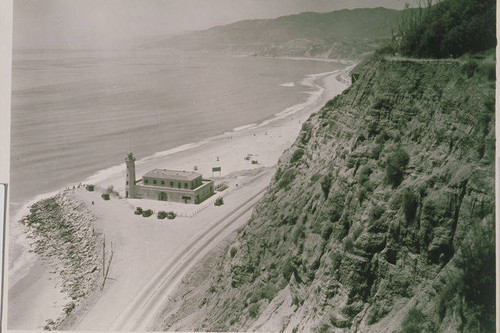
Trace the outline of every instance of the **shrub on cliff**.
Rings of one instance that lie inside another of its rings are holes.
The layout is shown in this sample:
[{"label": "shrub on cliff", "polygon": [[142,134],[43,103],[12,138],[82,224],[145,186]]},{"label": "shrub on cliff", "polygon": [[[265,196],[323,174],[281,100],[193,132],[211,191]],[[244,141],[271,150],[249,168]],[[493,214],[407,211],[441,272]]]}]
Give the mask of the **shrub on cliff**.
[{"label": "shrub on cliff", "polygon": [[329,193],[332,180],[333,180],[333,178],[331,174],[328,174],[324,176],[321,182],[321,187],[324,194],[325,198],[328,198]]},{"label": "shrub on cliff", "polygon": [[292,239],[295,245],[298,245],[298,240],[305,238],[305,228],[302,224],[297,227],[296,228],[294,232],[293,231]]},{"label": "shrub on cliff", "polygon": [[371,158],[375,160],[378,160],[381,152],[382,152],[383,148],[383,144],[378,144],[378,145],[374,147],[370,155]]},{"label": "shrub on cliff", "polygon": [[420,310],[415,308],[411,308],[408,312],[404,319],[402,323],[402,328],[400,332],[403,333],[410,333],[429,332],[433,332],[437,331],[435,326],[433,322]]},{"label": "shrub on cliff", "polygon": [[274,176],[274,181],[277,182],[278,182],[283,174],[283,170],[280,168],[278,168]]},{"label": "shrub on cliff", "polygon": [[361,187],[358,192],[358,200],[361,205],[366,198],[367,198],[367,194],[368,192],[366,188],[365,187]]},{"label": "shrub on cliff", "polygon": [[250,316],[250,317],[255,318],[259,313],[259,305],[255,303],[253,304],[251,304],[248,311]]},{"label": "shrub on cliff", "polygon": [[412,222],[415,217],[418,206],[418,199],[416,195],[409,189],[407,189],[403,192],[402,199],[402,203],[404,215],[407,223],[408,223]]},{"label": "shrub on cliff", "polygon": [[285,263],[283,267],[282,273],[285,280],[288,281],[295,270],[295,268],[291,260],[289,258]]},{"label": "shrub on cliff", "polygon": [[300,140],[302,144],[307,144],[309,141],[311,137],[312,131],[312,126],[309,122],[305,122],[302,127],[302,131],[301,138]]},{"label": "shrub on cliff", "polygon": [[385,208],[381,206],[377,205],[370,210],[369,217],[370,221],[375,221],[379,219],[384,214],[385,210]]},{"label": "shrub on cliff", "polygon": [[401,148],[397,148],[388,158],[386,164],[386,177],[387,183],[395,187],[399,186],[403,179],[405,171],[405,169],[409,162],[409,155]]},{"label": "shrub on cliff", "polygon": [[264,286],[258,290],[254,293],[252,295],[249,301],[252,305],[252,303],[256,303],[262,299],[268,299],[266,300],[270,301],[273,299],[277,292],[275,287],[273,285],[267,284],[269,285]]},{"label": "shrub on cliff", "polygon": [[67,304],[64,308],[64,312],[68,315],[75,309],[75,303],[71,302]]},{"label": "shrub on cliff", "polygon": [[294,152],[290,161],[292,164],[297,162],[301,159],[304,154],[304,150],[299,148]]},{"label": "shrub on cliff", "polygon": [[278,188],[281,189],[288,188],[295,178],[295,171],[292,169],[288,169],[283,173],[280,181],[278,184]]},{"label": "shrub on cliff", "polygon": [[361,169],[358,176],[358,180],[360,184],[364,184],[367,180],[368,181],[370,174],[371,176],[372,170],[369,166],[366,165],[361,168]]},{"label": "shrub on cliff", "polygon": [[326,225],[324,225],[322,230],[321,235],[324,240],[328,240],[330,237],[333,231],[333,226],[328,224]]},{"label": "shrub on cliff", "polygon": [[319,180],[321,176],[319,173],[314,173],[316,174],[312,175],[310,179],[311,183],[314,183],[318,181],[316,180]]}]

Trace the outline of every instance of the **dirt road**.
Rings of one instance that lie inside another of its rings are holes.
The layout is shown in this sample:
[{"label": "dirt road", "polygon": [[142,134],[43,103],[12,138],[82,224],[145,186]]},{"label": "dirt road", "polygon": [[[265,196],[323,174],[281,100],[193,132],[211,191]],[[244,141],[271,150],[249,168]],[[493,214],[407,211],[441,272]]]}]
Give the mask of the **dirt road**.
[{"label": "dirt road", "polygon": [[[177,218],[172,221],[162,221],[135,216],[126,203],[117,200],[113,203],[95,200],[95,205],[90,205],[101,221],[106,240],[113,241],[115,255],[112,262],[108,281],[103,291],[96,290],[89,298],[60,328],[64,330],[145,330],[148,324],[185,273],[200,259],[228,235],[248,221],[253,207],[264,192],[275,169],[266,169],[256,175],[251,176],[249,180],[224,198],[225,204],[220,207],[210,206],[193,218]],[[92,197],[83,197],[83,201],[91,201]],[[114,210],[112,204],[116,206]]]}]

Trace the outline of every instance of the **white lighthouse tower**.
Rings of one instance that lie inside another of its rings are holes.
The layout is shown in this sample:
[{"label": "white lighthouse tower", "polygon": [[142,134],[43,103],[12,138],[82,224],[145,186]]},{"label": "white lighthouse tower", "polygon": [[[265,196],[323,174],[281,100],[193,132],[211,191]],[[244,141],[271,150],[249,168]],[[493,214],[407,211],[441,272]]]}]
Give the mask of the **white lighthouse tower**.
[{"label": "white lighthouse tower", "polygon": [[126,198],[135,198],[136,196],[136,188],[135,167],[135,160],[136,160],[131,151],[130,151],[127,156],[125,160],[126,164],[126,184],[125,188],[126,192]]}]

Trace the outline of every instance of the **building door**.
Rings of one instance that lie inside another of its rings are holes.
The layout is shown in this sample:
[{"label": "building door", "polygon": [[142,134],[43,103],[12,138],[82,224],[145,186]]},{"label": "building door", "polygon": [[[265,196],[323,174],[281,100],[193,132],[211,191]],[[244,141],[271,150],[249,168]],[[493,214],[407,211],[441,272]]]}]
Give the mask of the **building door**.
[{"label": "building door", "polygon": [[158,198],[158,200],[163,201],[167,201],[167,194],[164,192],[160,192]]}]

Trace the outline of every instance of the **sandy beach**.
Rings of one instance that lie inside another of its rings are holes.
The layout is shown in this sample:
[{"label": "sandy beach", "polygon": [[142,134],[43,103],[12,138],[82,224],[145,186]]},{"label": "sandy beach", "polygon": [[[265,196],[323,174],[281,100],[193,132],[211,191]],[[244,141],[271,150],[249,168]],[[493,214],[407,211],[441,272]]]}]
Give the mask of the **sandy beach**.
[{"label": "sandy beach", "polygon": [[[83,184],[96,184],[97,192],[88,192],[82,187],[73,191],[72,195],[74,199],[85,203],[96,218],[95,229],[105,235],[107,242],[112,243],[114,256],[108,279],[103,290],[97,290],[79,304],[73,313],[61,323],[60,329],[106,330],[116,321],[122,311],[155,275],[160,268],[166,266],[196,236],[207,232],[219,217],[232,211],[252,196],[266,188],[274,173],[274,168],[283,152],[294,142],[304,122],[313,112],[317,112],[327,101],[343,91],[350,83],[348,74],[352,66],[342,70],[308,77],[308,84],[317,85],[317,95],[311,95],[308,101],[285,110],[272,119],[256,124],[241,127],[230,132],[136,161],[136,174],[138,179],[147,172],[156,168],[192,171],[196,168],[206,178],[213,178],[216,183],[227,181],[230,187],[223,193],[217,194],[199,207],[145,200],[130,200],[113,197],[110,201],[102,201],[99,192],[111,185],[122,195],[124,191],[125,165],[124,161],[117,161],[117,165],[82,181]],[[29,270],[18,269],[7,278],[15,283],[8,284],[8,329],[43,329],[48,319],[55,320],[61,315],[68,296],[61,292],[58,280],[42,262],[36,260]],[[173,220],[158,220],[155,215],[145,218],[132,214],[136,206],[158,210],[174,211],[179,215]],[[214,207],[213,202],[217,196],[224,196],[224,206]],[[226,234],[235,231],[242,222],[227,229]],[[212,173],[212,167],[221,167],[221,173]]]}]

